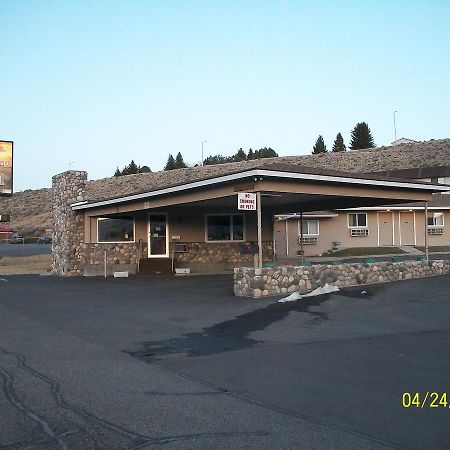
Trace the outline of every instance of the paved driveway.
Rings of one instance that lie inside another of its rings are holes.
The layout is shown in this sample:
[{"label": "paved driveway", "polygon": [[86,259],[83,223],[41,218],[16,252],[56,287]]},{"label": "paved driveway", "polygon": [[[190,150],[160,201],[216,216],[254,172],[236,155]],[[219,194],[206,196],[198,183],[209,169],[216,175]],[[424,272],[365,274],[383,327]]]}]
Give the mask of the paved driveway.
[{"label": "paved driveway", "polygon": [[156,448],[210,449],[214,448],[379,449],[392,448],[425,449],[448,448],[449,407],[403,408],[402,393],[447,392],[450,402],[450,276],[367,287],[364,295],[361,288],[353,288],[341,293],[289,304],[274,304],[269,300],[255,301],[233,297],[230,276],[165,279],[69,279],[33,276],[12,276],[0,281],[0,449],[25,448],[29,449]]}]

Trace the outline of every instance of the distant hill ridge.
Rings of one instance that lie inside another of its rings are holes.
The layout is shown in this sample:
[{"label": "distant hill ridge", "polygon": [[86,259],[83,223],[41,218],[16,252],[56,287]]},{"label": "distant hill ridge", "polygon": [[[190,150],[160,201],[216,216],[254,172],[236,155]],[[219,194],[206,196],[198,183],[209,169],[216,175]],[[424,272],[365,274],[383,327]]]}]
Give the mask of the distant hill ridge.
[{"label": "distant hill ridge", "polygon": [[[258,166],[271,164],[275,162],[294,164],[322,169],[331,169],[354,173],[383,172],[401,169],[421,168],[450,165],[450,138],[423,142],[411,143],[353,151],[312,155],[289,156],[197,167],[122,176],[89,181],[86,190],[88,200],[95,200],[140,192],[179,183],[188,182],[223,175]],[[35,190],[28,190],[16,193],[10,198],[0,198],[0,212],[11,214],[10,226],[17,229],[23,234],[36,236],[45,234],[45,230],[52,228],[51,207],[51,187]]]}]

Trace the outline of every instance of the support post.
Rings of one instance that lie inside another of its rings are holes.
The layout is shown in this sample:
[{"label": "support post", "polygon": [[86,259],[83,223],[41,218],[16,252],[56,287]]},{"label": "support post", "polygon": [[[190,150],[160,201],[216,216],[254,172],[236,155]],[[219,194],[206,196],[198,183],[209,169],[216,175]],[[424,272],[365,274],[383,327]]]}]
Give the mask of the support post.
[{"label": "support post", "polygon": [[261,203],[261,192],[257,192],[257,227],[258,249],[258,267],[262,269],[262,224]]},{"label": "support post", "polygon": [[303,238],[303,212],[300,212],[300,246],[301,258],[301,262],[304,262],[304,257]]},{"label": "support post", "polygon": [[289,229],[288,224],[288,219],[285,219],[285,233],[286,251],[286,256],[289,256],[289,240],[288,233]]},{"label": "support post", "polygon": [[425,251],[426,260],[428,261],[429,260],[429,256],[428,237],[428,203],[426,200],[424,203],[424,209],[425,221],[424,219],[425,225],[425,233],[424,237]]},{"label": "support post", "polygon": [[380,224],[379,217],[379,213],[377,210],[377,246],[380,247]]}]

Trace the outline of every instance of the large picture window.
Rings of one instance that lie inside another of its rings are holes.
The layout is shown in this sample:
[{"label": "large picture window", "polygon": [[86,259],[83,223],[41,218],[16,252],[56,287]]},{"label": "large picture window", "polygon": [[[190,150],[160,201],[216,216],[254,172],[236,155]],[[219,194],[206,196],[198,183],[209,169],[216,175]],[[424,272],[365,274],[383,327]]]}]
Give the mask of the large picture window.
[{"label": "large picture window", "polygon": [[98,232],[98,243],[119,242],[134,242],[134,217],[122,217],[120,218],[99,218],[97,222]]},{"label": "large picture window", "polygon": [[206,215],[206,238],[207,242],[230,241],[244,241],[244,218],[242,214],[236,214],[230,215],[219,214],[215,215]]},{"label": "large picture window", "polygon": [[352,213],[348,214],[348,227],[351,228],[366,228],[367,226],[367,214],[365,213]]},{"label": "large picture window", "polygon": [[301,229],[301,224],[300,220],[298,223],[299,231],[299,235],[301,235],[301,231],[302,231],[304,236],[318,236],[319,234],[319,221],[317,220],[304,220],[306,221],[302,221],[302,230]]}]

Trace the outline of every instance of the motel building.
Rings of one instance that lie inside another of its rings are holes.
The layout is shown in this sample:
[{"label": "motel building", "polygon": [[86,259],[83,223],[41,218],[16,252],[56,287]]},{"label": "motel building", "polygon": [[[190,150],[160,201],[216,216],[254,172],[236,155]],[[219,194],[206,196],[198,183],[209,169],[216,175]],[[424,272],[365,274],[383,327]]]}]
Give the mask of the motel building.
[{"label": "motel building", "polygon": [[376,175],[364,175],[320,169],[284,162],[282,158],[244,164],[230,164],[211,168],[201,167],[171,171],[163,176],[161,172],[140,175],[134,180],[142,180],[142,184],[132,189],[125,185],[133,178],[119,177],[110,183],[117,183],[116,196],[109,196],[101,191],[90,190],[86,172],[68,171],[53,177],[53,271],[60,276],[101,275],[122,272],[146,274],[166,274],[186,270],[199,273],[231,271],[235,268],[259,266],[281,257],[297,255],[302,245],[306,255],[322,254],[334,248],[362,246],[367,247],[398,245],[439,245],[448,241],[449,233],[443,232],[448,208],[432,206],[434,195],[448,191],[450,187],[433,181],[420,181]]},{"label": "motel building", "polygon": [[[277,216],[275,224],[275,245],[277,257],[313,256],[332,255],[333,251],[348,248],[365,247],[369,248],[378,247],[425,247],[426,243],[430,248],[450,246],[450,234],[447,230],[450,226],[450,206],[428,206],[426,226],[425,225],[425,206],[416,204],[401,206],[384,206],[361,208],[351,208],[343,210],[310,212],[300,215],[299,213]],[[447,219],[447,228],[444,226]]]}]

